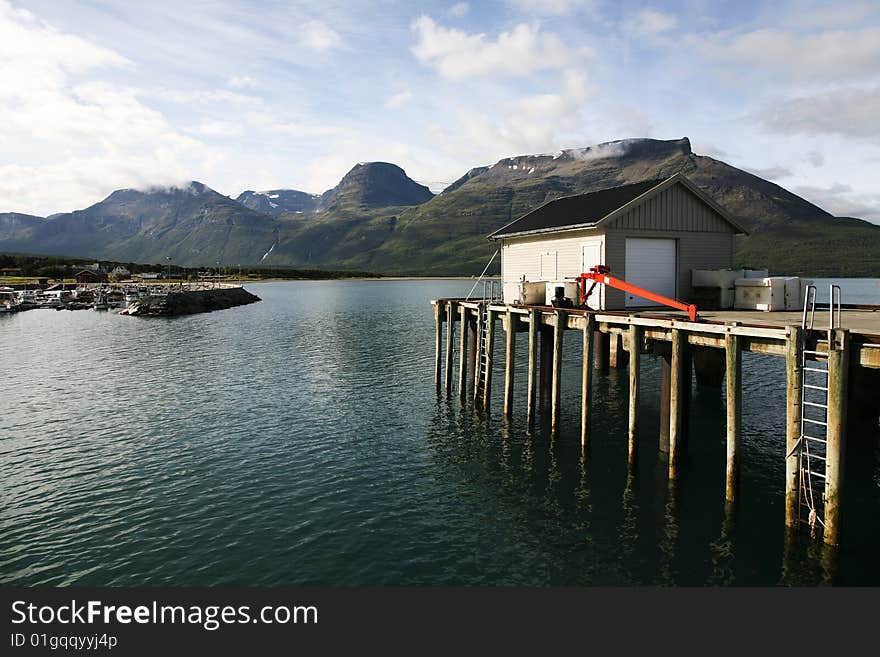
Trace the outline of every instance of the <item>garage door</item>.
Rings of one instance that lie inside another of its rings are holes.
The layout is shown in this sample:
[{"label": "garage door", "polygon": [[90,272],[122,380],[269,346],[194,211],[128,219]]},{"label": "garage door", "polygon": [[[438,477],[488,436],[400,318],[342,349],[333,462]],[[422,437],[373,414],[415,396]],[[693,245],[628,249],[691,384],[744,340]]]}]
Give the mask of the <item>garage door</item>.
[{"label": "garage door", "polygon": [[[626,238],[626,281],[656,293],[669,297],[676,297],[676,239],[667,239]],[[645,299],[626,293],[625,305],[628,307],[635,306],[657,305]]]}]

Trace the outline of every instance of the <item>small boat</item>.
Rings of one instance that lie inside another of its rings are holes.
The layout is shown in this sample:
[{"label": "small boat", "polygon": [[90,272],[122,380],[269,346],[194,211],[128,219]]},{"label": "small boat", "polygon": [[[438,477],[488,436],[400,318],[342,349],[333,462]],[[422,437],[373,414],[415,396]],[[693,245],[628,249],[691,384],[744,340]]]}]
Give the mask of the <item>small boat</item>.
[{"label": "small boat", "polygon": [[5,313],[15,312],[19,310],[17,296],[15,290],[10,287],[0,287],[0,312]]},{"label": "small boat", "polygon": [[101,292],[96,296],[95,301],[93,306],[94,310],[109,310],[109,304],[106,293]]}]

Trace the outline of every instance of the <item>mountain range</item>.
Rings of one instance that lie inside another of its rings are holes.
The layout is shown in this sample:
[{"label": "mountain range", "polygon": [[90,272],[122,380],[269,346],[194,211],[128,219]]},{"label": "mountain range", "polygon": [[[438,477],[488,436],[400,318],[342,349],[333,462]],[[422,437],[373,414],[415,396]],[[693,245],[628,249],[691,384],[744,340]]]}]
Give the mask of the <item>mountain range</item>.
[{"label": "mountain range", "polygon": [[688,138],[675,140],[630,139],[552,153],[505,158],[493,165],[473,168],[437,195],[411,179],[396,165],[379,162],[357,164],[334,188],[318,195],[290,189],[245,192],[233,200],[196,181],[182,187],[118,190],[86,209],[43,218],[17,213],[0,213],[0,251],[90,257],[107,260],[141,262],[171,262],[185,266],[221,264],[356,269],[395,274],[472,275],[483,269],[495,246],[484,238],[492,231],[552,198],[665,177],[681,171],[708,193],[751,232],[737,240],[737,265],[766,268],[775,273],[838,276],[880,276],[880,226],[852,217],[836,217],[778,185],[713,158],[693,153]]}]

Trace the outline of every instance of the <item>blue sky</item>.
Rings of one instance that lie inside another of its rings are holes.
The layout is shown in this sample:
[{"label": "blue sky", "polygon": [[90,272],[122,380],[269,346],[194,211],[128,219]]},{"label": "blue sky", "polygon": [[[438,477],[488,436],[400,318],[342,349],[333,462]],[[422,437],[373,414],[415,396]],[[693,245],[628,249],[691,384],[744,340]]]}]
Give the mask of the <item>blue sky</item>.
[{"label": "blue sky", "polygon": [[693,149],[762,175],[836,213],[880,221],[880,6],[876,0],[826,3],[809,0],[766,2],[604,2],[600,0],[497,0],[481,2],[261,2],[221,1],[139,3],[104,0],[0,0],[0,210],[46,214],[89,206],[116,188],[176,184],[195,178],[226,194],[281,187],[320,192],[334,185],[357,161],[391,160],[436,191],[471,168],[512,155],[545,152],[631,137],[691,138]]}]

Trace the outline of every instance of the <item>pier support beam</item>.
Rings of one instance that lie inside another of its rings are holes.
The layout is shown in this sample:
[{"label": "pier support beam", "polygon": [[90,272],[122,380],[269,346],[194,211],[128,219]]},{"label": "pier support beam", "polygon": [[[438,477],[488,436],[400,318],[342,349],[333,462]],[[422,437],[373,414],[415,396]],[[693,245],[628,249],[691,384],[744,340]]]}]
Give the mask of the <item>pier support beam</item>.
[{"label": "pier support beam", "polygon": [[480,395],[482,388],[482,376],[481,372],[485,346],[483,343],[483,331],[484,315],[482,306],[479,306],[477,313],[476,330],[476,347],[474,350],[475,366],[473,384],[472,388],[474,405],[476,406],[482,402]]},{"label": "pier support beam", "polygon": [[609,352],[608,363],[608,367],[612,369],[618,369],[626,366],[627,353],[624,350],[624,340],[623,335],[616,333],[610,333],[608,336],[608,348]]},{"label": "pier support beam", "polygon": [[785,507],[785,525],[791,528],[797,527],[799,520],[798,498],[799,494],[800,441],[801,421],[800,416],[803,392],[802,385],[801,359],[803,332],[800,326],[790,326],[786,346],[786,442]]},{"label": "pier support beam", "polygon": [[588,447],[590,439],[592,384],[593,359],[595,326],[595,317],[592,313],[587,315],[582,337],[582,389],[581,412],[581,442],[583,450]]},{"label": "pier support beam", "polygon": [[836,329],[833,334],[833,338],[828,357],[829,384],[827,421],[828,425],[825,491],[825,523],[823,539],[826,544],[835,545],[839,544],[840,528],[840,501],[844,472],[844,457],[846,441],[847,398],[849,369],[850,339],[848,330]]},{"label": "pier support beam", "polygon": [[594,332],[594,363],[596,372],[607,373],[609,366],[609,335],[600,331],[597,326]]},{"label": "pier support beam", "polygon": [[654,343],[654,352],[660,356],[661,373],[660,392],[659,425],[659,452],[669,454],[670,408],[671,376],[671,346],[666,343]]},{"label": "pier support beam", "polygon": [[540,333],[540,359],[539,388],[538,392],[539,398],[539,406],[544,414],[550,410],[551,402],[552,367],[553,351],[553,335],[551,327],[541,326]]},{"label": "pier support beam", "polygon": [[741,387],[742,363],[742,347],[740,337],[728,333],[725,338],[726,366],[727,438],[726,477],[725,497],[728,502],[733,502],[736,497],[739,475],[739,470],[742,415],[742,391]]},{"label": "pier support beam", "polygon": [[538,362],[538,346],[540,319],[540,315],[537,309],[532,308],[529,312],[529,332],[528,336],[529,344],[528,348],[529,352],[528,377],[527,386],[527,423],[530,427],[534,423],[536,398],[536,381]]},{"label": "pier support beam", "polygon": [[512,415],[514,375],[516,340],[516,331],[518,320],[518,316],[513,314],[508,306],[506,314],[505,355],[505,376],[504,399],[504,416],[509,419]]},{"label": "pier support beam", "polygon": [[696,375],[697,385],[721,389],[724,379],[726,362],[725,353],[720,349],[709,347],[691,347],[694,371]]},{"label": "pier support beam", "polygon": [[558,432],[560,421],[561,399],[561,368],[563,337],[564,331],[566,327],[566,313],[561,310],[556,310],[553,337],[552,370],[552,408],[551,431],[554,433]]},{"label": "pier support beam", "polygon": [[469,317],[468,324],[468,370],[467,374],[469,390],[473,390],[475,383],[475,374],[477,370],[478,346],[477,320],[473,317]]},{"label": "pier support beam", "polygon": [[454,352],[454,308],[455,304],[449,300],[446,305],[446,314],[447,330],[445,362],[444,383],[445,390],[447,397],[451,393],[452,385],[453,360]]},{"label": "pier support beam", "polygon": [[494,341],[496,317],[496,312],[489,308],[486,312],[486,323],[487,321],[486,334],[485,379],[483,383],[483,406],[486,411],[490,410],[491,400],[492,373],[494,361]]},{"label": "pier support beam", "polygon": [[468,351],[468,346],[470,330],[469,329],[468,309],[463,306],[459,306],[460,322],[459,367],[458,379],[459,399],[462,404],[465,402],[467,393],[467,375],[469,367]]},{"label": "pier support beam", "polygon": [[[684,423],[686,395],[685,369],[684,365],[685,351],[684,341],[685,336],[680,329],[673,328],[671,332],[671,354],[669,416],[669,481],[673,482],[676,478],[678,468],[681,462],[685,446],[684,433]],[[690,380],[686,382],[688,388]]]},{"label": "pier support beam", "polygon": [[442,353],[442,309],[441,302],[438,299],[435,308],[435,383],[437,392],[439,393],[441,385]]},{"label": "pier support beam", "polygon": [[642,340],[642,328],[636,325],[631,325],[629,329],[629,414],[628,437],[628,467],[634,466],[637,458],[637,443],[639,404],[640,370],[640,356]]}]

